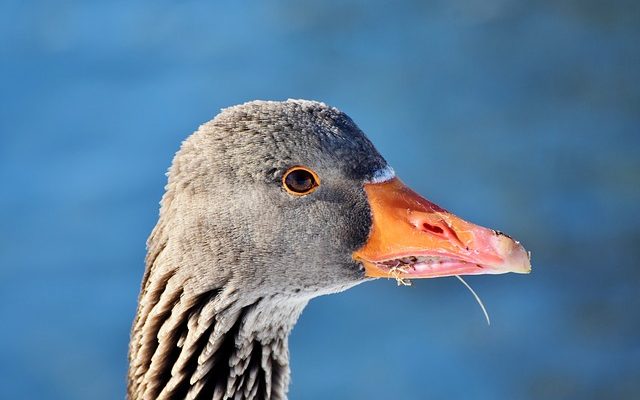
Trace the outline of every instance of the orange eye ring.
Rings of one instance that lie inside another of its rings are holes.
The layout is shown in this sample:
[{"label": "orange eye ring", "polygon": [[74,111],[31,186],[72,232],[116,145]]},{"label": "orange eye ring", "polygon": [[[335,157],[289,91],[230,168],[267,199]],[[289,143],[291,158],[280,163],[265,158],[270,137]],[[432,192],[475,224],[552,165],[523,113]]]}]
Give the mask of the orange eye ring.
[{"label": "orange eye ring", "polygon": [[303,166],[293,166],[286,171],[282,178],[282,184],[285,190],[290,194],[294,196],[302,196],[310,194],[318,188],[320,184],[320,180],[317,174],[312,170]]}]

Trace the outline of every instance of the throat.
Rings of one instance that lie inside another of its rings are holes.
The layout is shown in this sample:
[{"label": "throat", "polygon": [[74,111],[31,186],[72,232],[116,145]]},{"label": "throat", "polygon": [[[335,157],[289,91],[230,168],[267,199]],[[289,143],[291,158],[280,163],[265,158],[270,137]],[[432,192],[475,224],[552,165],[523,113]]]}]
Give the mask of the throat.
[{"label": "throat", "polygon": [[201,399],[285,399],[289,380],[288,335],[307,302],[288,298],[248,296],[226,286],[209,290],[195,295],[188,279],[182,280],[174,273],[160,278],[152,275],[145,281],[132,333],[129,358],[128,399],[169,399],[178,398]]}]

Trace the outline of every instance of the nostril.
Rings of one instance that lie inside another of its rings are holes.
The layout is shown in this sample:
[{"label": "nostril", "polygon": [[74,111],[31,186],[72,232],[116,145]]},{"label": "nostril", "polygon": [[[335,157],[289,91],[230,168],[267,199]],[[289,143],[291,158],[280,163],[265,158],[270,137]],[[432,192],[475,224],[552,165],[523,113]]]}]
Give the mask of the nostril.
[{"label": "nostril", "polygon": [[423,213],[417,213],[414,215],[409,214],[409,221],[413,227],[423,232],[447,238],[453,234],[455,237],[455,234],[445,221],[430,215],[423,215]]},{"label": "nostril", "polygon": [[426,217],[418,215],[410,217],[410,222],[416,229],[429,234],[434,235],[451,242],[458,246],[464,248],[468,245],[463,243],[459,237],[455,229],[450,226],[446,220]]},{"label": "nostril", "polygon": [[441,227],[433,225],[430,224],[425,222],[425,223],[422,224],[423,230],[431,232],[435,234],[441,235],[444,234],[444,230]]}]

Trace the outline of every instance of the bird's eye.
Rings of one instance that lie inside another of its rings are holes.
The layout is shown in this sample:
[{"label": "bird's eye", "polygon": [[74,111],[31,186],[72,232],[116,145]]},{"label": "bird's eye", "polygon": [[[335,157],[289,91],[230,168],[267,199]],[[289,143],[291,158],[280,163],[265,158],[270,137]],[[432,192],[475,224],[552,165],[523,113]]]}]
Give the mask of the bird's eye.
[{"label": "bird's eye", "polygon": [[300,166],[295,166],[287,170],[282,179],[283,185],[286,191],[292,195],[299,196],[306,195],[312,192],[319,186],[320,182],[316,173],[310,169]]}]

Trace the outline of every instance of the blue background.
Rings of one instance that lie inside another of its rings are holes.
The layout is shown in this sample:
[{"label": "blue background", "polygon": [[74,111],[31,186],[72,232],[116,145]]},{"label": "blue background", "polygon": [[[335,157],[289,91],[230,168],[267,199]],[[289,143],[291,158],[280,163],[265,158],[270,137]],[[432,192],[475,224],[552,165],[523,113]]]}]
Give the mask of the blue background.
[{"label": "blue background", "polygon": [[493,323],[489,328],[470,294],[453,278],[419,281],[409,288],[398,288],[393,281],[381,280],[311,302],[290,338],[293,376],[289,396],[294,399],[545,399],[638,398],[640,390],[640,9],[638,1],[552,0],[337,1],[213,2],[179,1],[1,1],[0,8],[0,397],[10,399],[114,399],[124,397],[128,335],[142,274],[145,241],[156,220],[167,168],[182,139],[224,107],[253,99],[309,98],[324,101],[347,112],[362,128],[405,181],[427,197],[471,221],[510,233],[533,252],[534,272],[528,276],[514,275],[469,277],[491,312]]}]

